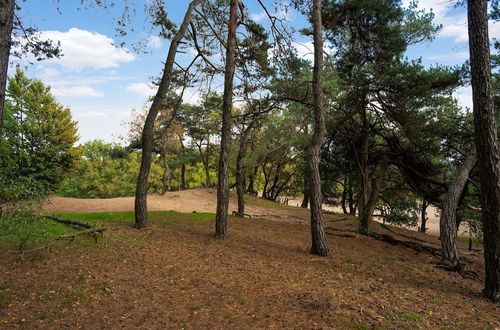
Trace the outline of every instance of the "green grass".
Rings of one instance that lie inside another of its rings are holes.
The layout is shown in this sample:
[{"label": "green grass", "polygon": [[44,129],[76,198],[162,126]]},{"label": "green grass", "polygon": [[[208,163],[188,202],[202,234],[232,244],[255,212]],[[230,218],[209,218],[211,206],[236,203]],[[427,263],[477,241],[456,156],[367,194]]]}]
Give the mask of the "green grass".
[{"label": "green grass", "polygon": [[0,309],[5,306],[7,306],[9,302],[9,298],[8,298],[7,294],[6,294],[2,292],[0,292]]},{"label": "green grass", "polygon": [[[213,213],[181,213],[173,211],[153,211],[148,213],[148,217],[151,223],[160,227],[167,227],[181,225],[185,224],[188,221],[211,221],[215,218]],[[91,213],[58,213],[57,216],[65,218],[93,223],[97,223],[102,225],[111,224],[133,224],[135,220],[134,211],[125,211],[123,212],[113,212]]]},{"label": "green grass", "polygon": [[291,209],[289,208],[297,209],[294,207],[290,206],[264,199],[258,199],[258,200],[251,198],[245,198],[245,203],[251,205],[265,207],[279,209]]},{"label": "green grass", "polygon": [[[482,245],[483,243],[483,239],[476,237],[472,237],[472,243],[475,245]],[[467,243],[469,242],[469,237],[459,236],[458,239],[460,242]]]},{"label": "green grass", "polygon": [[0,225],[0,249],[28,249],[34,246],[40,245],[61,235],[73,233],[82,229],[58,223],[48,219],[32,215],[22,219],[0,220],[1,221],[7,221]]},{"label": "green grass", "polygon": [[403,313],[399,315],[401,316],[400,317],[407,320],[414,321],[421,321],[423,320],[422,316],[418,315],[419,314],[407,313]]}]

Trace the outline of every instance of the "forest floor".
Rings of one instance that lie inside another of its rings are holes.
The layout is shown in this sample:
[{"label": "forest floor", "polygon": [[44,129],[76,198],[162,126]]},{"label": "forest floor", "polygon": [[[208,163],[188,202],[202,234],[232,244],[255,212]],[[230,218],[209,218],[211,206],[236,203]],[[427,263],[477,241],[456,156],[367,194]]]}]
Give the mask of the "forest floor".
[{"label": "forest floor", "polygon": [[[481,251],[460,251],[468,263],[468,268],[478,272],[479,279],[464,278],[435,266],[438,258],[429,253],[355,234],[358,219],[342,215],[326,214],[326,227],[331,256],[326,258],[309,255],[310,233],[307,225],[308,211],[256,199],[249,197],[248,210],[265,216],[248,219],[230,218],[228,240],[213,239],[214,215],[199,208],[196,213],[152,212],[150,216],[152,226],[143,230],[132,229],[133,212],[77,213],[85,210],[86,201],[80,201],[81,210],[55,203],[61,216],[100,224],[106,227],[105,235],[95,243],[93,239],[79,239],[68,245],[59,245],[48,255],[41,253],[19,256],[2,251],[0,259],[0,328],[82,328],[87,329],[110,328],[142,328],[146,329],[183,328],[225,328],[250,329],[259,328],[412,329],[494,329],[500,327],[500,308],[481,298],[483,260]],[[402,241],[438,248],[439,242],[436,237],[399,228],[374,224],[375,233],[389,235]]]}]

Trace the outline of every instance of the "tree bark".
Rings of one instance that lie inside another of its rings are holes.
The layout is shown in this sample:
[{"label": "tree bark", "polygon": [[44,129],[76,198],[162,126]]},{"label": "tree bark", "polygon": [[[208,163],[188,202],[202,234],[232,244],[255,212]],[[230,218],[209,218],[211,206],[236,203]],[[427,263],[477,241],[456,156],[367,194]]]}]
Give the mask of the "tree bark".
[{"label": "tree bark", "polygon": [[256,196],[257,194],[257,193],[254,186],[255,184],[255,178],[257,174],[258,170],[258,166],[256,166],[255,168],[254,166],[254,171],[249,176],[249,183],[247,189],[247,193],[249,193]]},{"label": "tree bark", "polygon": [[369,235],[371,226],[370,227],[371,216],[367,217],[364,215],[369,213],[364,211],[367,206],[369,197],[368,195],[370,188],[368,177],[369,176],[368,159],[369,133],[368,121],[366,111],[364,104],[361,112],[363,124],[361,135],[361,146],[359,163],[361,184],[360,186],[358,207],[360,220],[359,224],[358,233],[365,235]]},{"label": "tree bark", "polygon": [[233,92],[233,81],[235,69],[236,38],[237,20],[238,0],[231,0],[230,5],[230,14],[228,26],[228,34],[226,54],[225,72],[223,101],[222,112],[222,127],[220,149],[218,174],[217,197],[217,203],[215,227],[215,238],[227,238],[227,224],[229,200],[228,174],[229,162],[229,155],[231,132],[231,116]]},{"label": "tree bark", "polygon": [[323,95],[322,86],[323,64],[323,45],[321,7],[321,0],[313,0],[312,18],[314,45],[313,90],[314,131],[309,148],[308,157],[308,165],[310,176],[310,195],[311,217],[311,228],[312,244],[310,253],[320,256],[329,256],[329,250],[326,239],[323,223],[322,202],[321,181],[319,169],[319,155],[325,132],[325,125],[323,109]]},{"label": "tree bark", "polygon": [[0,137],[2,136],[4,115],[4,107],[6,95],[7,76],[12,39],[13,22],[15,6],[15,0],[4,0],[0,2]]},{"label": "tree bark", "polygon": [[352,192],[352,187],[349,187],[348,196],[349,214],[354,216],[356,213],[357,205],[354,201],[353,190]]},{"label": "tree bark", "polygon": [[210,136],[208,136],[207,139],[207,143],[205,152],[205,156],[206,157],[202,158],[204,162],[205,176],[205,187],[207,187],[207,188],[211,186],[210,171],[209,163],[210,159],[209,149],[210,145]]},{"label": "tree bark", "polygon": [[178,46],[184,36],[192,17],[192,14],[196,6],[204,0],[193,0],[189,5],[179,29],[172,39],[168,53],[159,87],[149,111],[147,115],[142,134],[141,145],[142,143],[142,154],[139,174],[137,180],[135,200],[135,228],[143,228],[148,226],[147,203],[148,180],[152,159],[153,143],[154,125],[158,112],[162,108],[164,99],[169,91],[173,74],[173,68]]},{"label": "tree bark", "polygon": [[344,182],[341,199],[341,205],[343,212],[343,214],[348,214],[347,207],[346,202],[347,204],[347,180],[344,180]]},{"label": "tree bark", "polygon": [[485,286],[482,295],[495,302],[500,302],[500,147],[492,90],[491,63],[489,46],[487,8],[487,0],[468,0],[468,20],[469,44],[473,101],[473,108],[476,146],[478,155],[478,164],[481,187],[481,199],[484,240],[485,275]]},{"label": "tree bark", "polygon": [[245,184],[244,169],[242,163],[244,156],[245,158],[248,139],[253,128],[258,119],[254,118],[244,130],[240,139],[240,143],[237,157],[236,166],[236,185],[238,204],[238,209],[237,216],[244,217],[244,210],[245,204],[244,200]]},{"label": "tree bark", "polygon": [[370,185],[370,190],[369,195],[362,209],[360,207],[360,222],[358,232],[364,235],[371,235],[372,231],[372,216],[374,211],[385,173],[388,168],[388,162],[384,159],[377,167],[374,171],[372,181]]},{"label": "tree bark", "polygon": [[309,172],[306,168],[306,174],[304,178],[304,187],[303,196],[303,200],[301,204],[301,208],[308,208],[309,202]]},{"label": "tree bark", "polygon": [[422,200],[421,215],[421,225],[419,229],[420,232],[425,233],[427,228],[426,227],[426,223],[428,219],[426,215],[426,210],[428,206],[429,205],[425,199]]},{"label": "tree bark", "polygon": [[458,243],[456,221],[456,211],[463,191],[465,187],[470,173],[476,162],[476,153],[475,148],[473,148],[458,171],[452,183],[449,188],[442,206],[440,221],[440,236],[442,252],[442,258],[441,263],[448,267],[460,269],[458,250]]},{"label": "tree bark", "polygon": [[164,157],[164,172],[162,180],[162,190],[160,194],[160,195],[164,195],[165,193],[171,189],[171,171],[167,160],[165,155]]}]

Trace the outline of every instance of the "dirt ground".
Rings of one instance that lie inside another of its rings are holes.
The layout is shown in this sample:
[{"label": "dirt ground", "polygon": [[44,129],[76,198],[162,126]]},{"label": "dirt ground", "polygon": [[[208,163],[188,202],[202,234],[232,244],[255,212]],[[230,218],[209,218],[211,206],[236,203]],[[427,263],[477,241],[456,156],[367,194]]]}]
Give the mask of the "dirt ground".
[{"label": "dirt ground", "polygon": [[[229,224],[230,237],[225,240],[213,239],[213,215],[203,220],[175,221],[171,216],[154,220],[152,226],[144,230],[133,229],[130,224],[102,222],[108,227],[104,238],[95,243],[91,240],[80,240],[66,247],[62,246],[49,255],[32,255],[22,260],[16,255],[2,254],[0,261],[0,296],[8,297],[8,303],[0,308],[0,328],[93,329],[111,328],[172,329],[212,328],[217,329],[484,329],[500,328],[500,308],[481,298],[482,256],[479,251],[460,253],[467,259],[469,269],[477,270],[479,279],[463,278],[434,266],[437,258],[430,254],[351,233],[357,225],[355,218],[337,215],[327,215],[326,227],[331,256],[325,259],[308,254],[310,239],[309,227],[303,223],[307,217],[307,210],[255,202],[248,210],[268,214],[269,220],[231,218]],[[437,248],[440,242],[434,237],[402,229],[375,224],[375,232]],[[106,200],[92,210],[86,201],[80,201],[80,208],[70,200],[65,206],[58,198],[57,204],[61,211],[108,211],[112,204]],[[203,203],[194,203],[198,212],[209,210],[200,208]],[[186,205],[178,205],[180,211],[189,212]],[[166,198],[194,199],[187,196]]]}]

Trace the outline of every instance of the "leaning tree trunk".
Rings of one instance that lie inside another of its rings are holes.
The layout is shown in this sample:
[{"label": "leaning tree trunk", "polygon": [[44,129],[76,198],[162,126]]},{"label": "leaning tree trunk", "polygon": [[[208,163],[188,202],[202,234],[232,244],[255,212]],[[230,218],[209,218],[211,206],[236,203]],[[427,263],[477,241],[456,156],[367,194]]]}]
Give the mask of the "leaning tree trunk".
[{"label": "leaning tree trunk", "polygon": [[143,228],[148,226],[147,205],[147,200],[148,180],[152,158],[153,145],[154,125],[158,112],[162,107],[167,94],[170,90],[171,82],[173,74],[173,68],[178,46],[183,38],[188,26],[191,22],[192,14],[196,6],[204,0],[193,0],[189,5],[179,29],[172,39],[163,71],[163,75],[160,82],[158,90],[154,98],[150,109],[147,115],[142,134],[141,145],[142,143],[142,156],[139,174],[137,180],[135,200],[135,228]]},{"label": "leaning tree trunk", "polygon": [[449,187],[444,201],[442,205],[440,220],[440,236],[442,252],[442,258],[441,263],[446,266],[461,272],[461,267],[459,262],[457,230],[456,223],[456,211],[463,191],[465,187],[470,173],[476,162],[476,153],[475,148],[473,148],[458,171],[455,178]]},{"label": "leaning tree trunk", "polygon": [[236,38],[237,20],[238,0],[231,0],[230,5],[230,14],[228,26],[228,34],[226,54],[224,89],[222,111],[222,126],[219,161],[217,193],[217,203],[215,227],[215,238],[226,238],[227,234],[227,224],[229,200],[228,174],[229,162],[229,156],[231,128],[231,115],[233,91],[233,81],[235,69]]},{"label": "leaning tree trunk", "polygon": [[378,198],[382,185],[384,176],[388,168],[388,162],[384,159],[377,167],[374,171],[373,177],[370,185],[371,189],[370,190],[369,195],[362,209],[360,209],[360,223],[359,232],[364,235],[371,235],[372,229],[372,216],[375,209]]},{"label": "leaning tree trunk", "polygon": [[168,162],[166,156],[164,156],[164,171],[162,181],[162,190],[160,194],[160,195],[164,195],[166,192],[170,190],[171,186],[171,170],[168,164]]},{"label": "leaning tree trunk", "polygon": [[428,219],[426,215],[426,210],[428,206],[429,205],[425,199],[422,200],[421,215],[421,224],[419,230],[420,232],[425,233],[427,228],[426,227],[426,223]]},{"label": "leaning tree trunk", "polygon": [[347,204],[347,191],[346,186],[344,181],[343,191],[342,189],[341,205],[343,213],[344,214],[348,214],[347,207],[346,202]]},{"label": "leaning tree trunk", "polygon": [[309,172],[306,168],[306,174],[304,177],[304,183],[303,200],[300,206],[302,208],[308,208],[309,202],[309,196],[310,198],[309,189]]},{"label": "leaning tree trunk", "polygon": [[500,302],[500,150],[492,89],[491,66],[488,31],[487,0],[468,0],[468,22],[472,88],[475,135],[475,139],[478,157],[478,164],[481,187],[481,199],[484,241],[485,275],[485,286],[483,292],[484,296],[495,302]]},{"label": "leaning tree trunk", "polygon": [[322,85],[323,63],[323,45],[321,7],[321,0],[314,0],[312,14],[314,45],[313,91],[314,131],[309,148],[308,157],[308,165],[310,177],[310,190],[311,228],[312,244],[310,253],[321,256],[329,256],[329,251],[323,225],[322,200],[321,183],[319,168],[319,155],[325,131],[325,125],[323,109],[323,96]]},{"label": "leaning tree trunk", "polygon": [[211,186],[210,171],[209,163],[210,159],[209,149],[210,145],[210,136],[208,136],[207,139],[207,143],[205,153],[205,157],[203,158],[205,173],[205,187],[207,187],[207,188]]},{"label": "leaning tree trunk", "polygon": [[13,22],[15,6],[15,0],[4,0],[0,2],[0,139],[2,135],[4,114],[4,106],[6,93],[7,77],[9,58],[12,41]]}]

